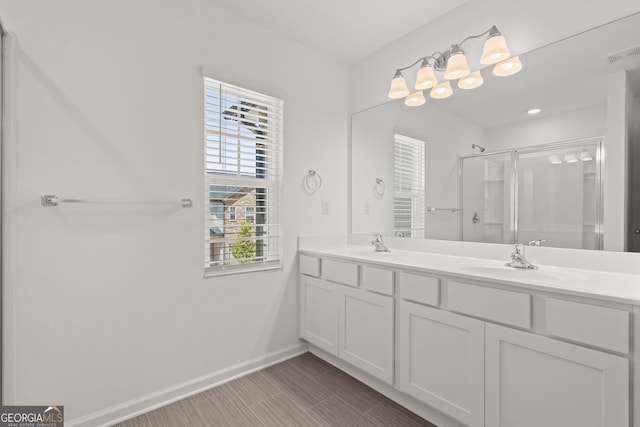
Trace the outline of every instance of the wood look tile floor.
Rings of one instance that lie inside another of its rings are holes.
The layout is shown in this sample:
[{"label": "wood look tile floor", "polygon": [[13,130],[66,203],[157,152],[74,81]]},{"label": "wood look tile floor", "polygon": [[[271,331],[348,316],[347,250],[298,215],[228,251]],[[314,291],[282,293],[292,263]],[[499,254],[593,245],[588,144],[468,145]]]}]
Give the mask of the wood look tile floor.
[{"label": "wood look tile floor", "polygon": [[435,426],[402,407],[345,373],[309,353],[302,355],[142,415],[118,424],[114,427],[224,427],[228,426],[269,427],[327,426],[356,427],[360,426],[389,427]]}]

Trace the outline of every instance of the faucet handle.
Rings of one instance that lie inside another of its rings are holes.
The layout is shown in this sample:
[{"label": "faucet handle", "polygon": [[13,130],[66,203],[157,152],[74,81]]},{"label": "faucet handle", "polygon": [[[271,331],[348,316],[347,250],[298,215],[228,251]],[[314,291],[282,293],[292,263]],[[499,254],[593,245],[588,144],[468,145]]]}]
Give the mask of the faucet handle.
[{"label": "faucet handle", "polygon": [[533,240],[529,242],[528,243],[529,246],[542,246],[542,243],[546,242],[546,239],[540,239],[538,240]]}]

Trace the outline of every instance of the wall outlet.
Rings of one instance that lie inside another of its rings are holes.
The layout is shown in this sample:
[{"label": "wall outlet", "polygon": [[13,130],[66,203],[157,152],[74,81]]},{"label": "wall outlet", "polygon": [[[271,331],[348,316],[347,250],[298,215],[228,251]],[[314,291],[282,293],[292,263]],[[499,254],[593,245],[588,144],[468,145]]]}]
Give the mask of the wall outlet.
[{"label": "wall outlet", "polygon": [[330,213],[329,202],[328,200],[322,200],[322,214],[325,215],[326,215]]}]

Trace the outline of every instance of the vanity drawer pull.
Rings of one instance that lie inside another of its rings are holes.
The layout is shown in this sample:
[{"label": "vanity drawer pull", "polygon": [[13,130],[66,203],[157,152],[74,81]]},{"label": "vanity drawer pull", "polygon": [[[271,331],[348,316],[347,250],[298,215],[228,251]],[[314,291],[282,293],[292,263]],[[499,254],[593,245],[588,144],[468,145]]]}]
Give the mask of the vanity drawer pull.
[{"label": "vanity drawer pull", "polygon": [[299,259],[299,263],[300,273],[310,276],[316,277],[320,277],[320,258],[301,254]]},{"label": "vanity drawer pull", "polygon": [[393,294],[393,272],[390,270],[381,269],[367,266],[361,266],[361,283],[363,288],[381,294],[392,296]]},{"label": "vanity drawer pull", "polygon": [[531,325],[531,296],[528,294],[486,287],[478,285],[448,281],[448,306],[450,310],[506,324],[529,329]]},{"label": "vanity drawer pull", "polygon": [[358,265],[329,259],[322,259],[322,278],[331,281],[355,287],[358,287]]},{"label": "vanity drawer pull", "polygon": [[439,306],[440,280],[432,277],[408,273],[399,272],[397,277],[398,283],[398,290],[400,297],[406,300],[433,306]]},{"label": "vanity drawer pull", "polygon": [[630,330],[630,316],[628,311],[556,299],[548,297],[546,305],[546,313],[547,331],[550,335],[568,339],[623,353],[628,353],[630,348],[629,338]]}]

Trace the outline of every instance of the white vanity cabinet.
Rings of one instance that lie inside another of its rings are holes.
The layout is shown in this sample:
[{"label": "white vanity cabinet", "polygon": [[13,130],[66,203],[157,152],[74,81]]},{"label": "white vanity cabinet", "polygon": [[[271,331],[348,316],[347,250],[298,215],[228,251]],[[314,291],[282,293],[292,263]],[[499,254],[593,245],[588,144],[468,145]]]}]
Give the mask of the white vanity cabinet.
[{"label": "white vanity cabinet", "polygon": [[492,324],[486,324],[486,426],[497,427],[570,427],[629,427],[629,360],[623,357]]},{"label": "white vanity cabinet", "polygon": [[357,368],[366,383],[369,376],[382,380],[373,385],[388,395],[398,394],[398,402],[415,402],[411,409],[427,418],[434,417],[441,426],[497,427],[640,427],[640,399],[638,395],[640,375],[631,376],[638,369],[637,318],[638,308],[628,303],[590,296],[566,294],[553,287],[548,289],[532,288],[512,283],[418,268],[401,265],[379,265],[373,260],[342,259],[329,253],[315,257],[301,258],[301,293],[300,336],[319,349],[337,357],[333,363]]},{"label": "white vanity cabinet", "polygon": [[[394,318],[393,271],[328,259],[313,261],[307,256],[301,254],[300,271],[300,337],[312,344],[350,363],[365,372],[390,384],[393,384],[394,352]],[[310,277],[317,273],[321,277]]]},{"label": "white vanity cabinet", "polygon": [[484,353],[485,325],[482,321],[407,301],[401,300],[399,304],[399,385],[401,390],[472,427],[484,425]]},{"label": "white vanity cabinet", "polygon": [[301,338],[336,356],[338,355],[338,323],[339,315],[338,306],[339,300],[338,289],[339,285],[315,278],[301,275],[300,298],[300,317],[299,321]]}]

